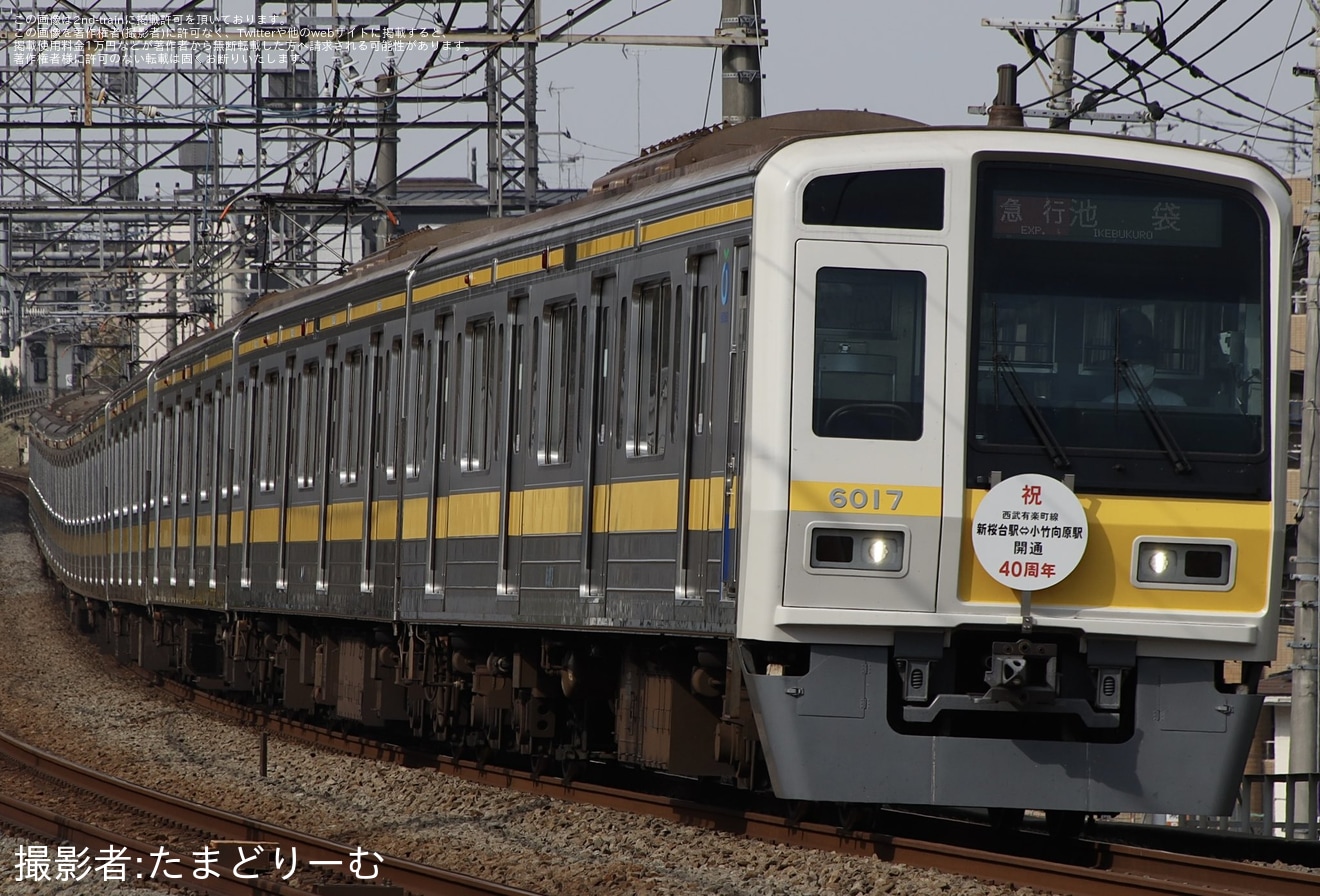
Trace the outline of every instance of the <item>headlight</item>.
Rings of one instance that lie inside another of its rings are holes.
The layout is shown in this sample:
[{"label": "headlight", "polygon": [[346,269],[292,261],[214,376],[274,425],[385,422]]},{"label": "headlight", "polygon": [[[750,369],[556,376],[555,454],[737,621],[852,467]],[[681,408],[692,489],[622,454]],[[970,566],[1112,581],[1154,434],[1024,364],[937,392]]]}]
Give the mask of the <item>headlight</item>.
[{"label": "headlight", "polygon": [[902,533],[888,532],[874,535],[862,535],[863,558],[871,568],[888,571],[896,571],[902,567],[904,541]]},{"label": "headlight", "polygon": [[1157,577],[1163,577],[1176,562],[1176,555],[1173,551],[1164,549],[1154,549],[1149,552],[1146,562],[1150,572]]},{"label": "headlight", "polygon": [[1236,544],[1227,540],[1208,541],[1185,539],[1142,537],[1135,540],[1132,571],[1134,584],[1140,587],[1169,587],[1179,589],[1227,590],[1232,587],[1235,570]]},{"label": "headlight", "polygon": [[906,553],[906,531],[890,530],[815,528],[810,531],[810,547],[809,566],[816,569],[840,569],[901,574],[905,567]]}]

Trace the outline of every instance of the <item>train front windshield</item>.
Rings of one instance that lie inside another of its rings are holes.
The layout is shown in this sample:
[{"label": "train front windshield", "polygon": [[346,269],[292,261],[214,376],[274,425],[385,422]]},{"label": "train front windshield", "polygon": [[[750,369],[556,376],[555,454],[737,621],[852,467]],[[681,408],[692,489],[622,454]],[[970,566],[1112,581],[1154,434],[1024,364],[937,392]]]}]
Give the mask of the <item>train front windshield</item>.
[{"label": "train front windshield", "polygon": [[992,474],[1054,469],[1076,474],[1078,490],[1268,498],[1269,286],[1263,212],[1248,194],[1202,182],[1071,167],[986,163],[979,170],[973,286],[971,421],[969,432],[969,485],[984,487]]}]

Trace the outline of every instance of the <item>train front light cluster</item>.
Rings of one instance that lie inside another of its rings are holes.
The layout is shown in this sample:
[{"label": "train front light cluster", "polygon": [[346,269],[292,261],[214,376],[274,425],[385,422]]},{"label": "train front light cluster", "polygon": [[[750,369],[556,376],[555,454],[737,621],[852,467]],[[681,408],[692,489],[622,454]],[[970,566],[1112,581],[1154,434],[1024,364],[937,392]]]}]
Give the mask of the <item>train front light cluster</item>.
[{"label": "train front light cluster", "polygon": [[898,529],[834,528],[819,528],[811,529],[809,543],[810,547],[809,566],[816,570],[866,571],[900,575],[905,571],[906,563],[907,531]]},{"label": "train front light cluster", "polygon": [[1232,541],[1183,539],[1159,537],[1141,537],[1134,542],[1132,570],[1132,580],[1138,587],[1157,588],[1225,590],[1232,587],[1235,575],[1236,545]]}]

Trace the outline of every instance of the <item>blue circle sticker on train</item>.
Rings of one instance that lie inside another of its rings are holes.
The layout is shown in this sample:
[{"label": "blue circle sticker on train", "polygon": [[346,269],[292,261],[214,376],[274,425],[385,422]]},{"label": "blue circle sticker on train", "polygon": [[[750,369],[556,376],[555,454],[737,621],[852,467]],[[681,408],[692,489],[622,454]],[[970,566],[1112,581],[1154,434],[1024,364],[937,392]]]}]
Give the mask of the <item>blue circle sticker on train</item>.
[{"label": "blue circle sticker on train", "polygon": [[1058,583],[1074,571],[1082,559],[1088,539],[1088,523],[1082,504],[1075,494],[1058,480],[1039,474],[1022,474],[1004,480],[993,487],[978,506],[972,521],[972,542],[977,561],[994,580],[1016,591],[1038,591]]},{"label": "blue circle sticker on train", "polygon": [[720,301],[721,305],[727,305],[729,297],[730,283],[730,278],[731,274],[729,264],[726,260],[722,268],[720,290]]}]

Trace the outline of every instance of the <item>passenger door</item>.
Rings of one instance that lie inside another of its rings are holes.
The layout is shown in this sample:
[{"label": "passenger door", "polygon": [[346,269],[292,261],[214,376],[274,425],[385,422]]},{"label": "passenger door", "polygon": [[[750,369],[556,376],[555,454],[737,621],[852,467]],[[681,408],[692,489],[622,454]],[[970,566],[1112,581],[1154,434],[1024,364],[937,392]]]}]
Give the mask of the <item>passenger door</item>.
[{"label": "passenger door", "polygon": [[932,612],[935,606],[942,509],[942,481],[945,441],[944,423],[947,251],[941,246],[799,241],[795,267],[789,530],[784,602],[788,606]]},{"label": "passenger door", "polygon": [[[503,424],[505,448],[501,459],[504,465],[500,495],[500,511],[499,580],[496,593],[508,601],[517,601],[521,582],[522,532],[522,515],[530,425],[528,412],[530,385],[530,365],[527,357],[529,341],[527,335],[530,328],[529,301],[526,295],[509,299],[503,383],[504,394],[500,403],[506,414]],[[508,604],[507,608],[510,613],[517,613],[517,604]]]},{"label": "passenger door", "polygon": [[609,507],[612,449],[619,389],[613,317],[617,316],[618,303],[615,297],[617,278],[611,274],[593,280],[591,310],[594,316],[591,346],[592,354],[590,395],[586,417],[589,421],[586,443],[586,469],[583,505],[582,596],[594,602],[603,599],[606,588]]}]

